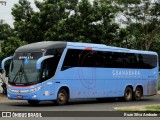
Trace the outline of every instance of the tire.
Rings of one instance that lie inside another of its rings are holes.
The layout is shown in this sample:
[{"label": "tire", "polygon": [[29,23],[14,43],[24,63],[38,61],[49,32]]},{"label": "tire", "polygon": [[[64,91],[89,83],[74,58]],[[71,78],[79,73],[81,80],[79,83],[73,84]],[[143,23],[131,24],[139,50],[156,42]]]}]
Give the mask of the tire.
[{"label": "tire", "polygon": [[40,101],[36,100],[28,100],[28,102],[30,105],[34,105],[34,106],[38,105]]},{"label": "tire", "polygon": [[138,101],[142,99],[141,98],[143,94],[143,92],[141,88],[139,87],[137,87],[134,93],[134,97],[133,95],[134,100]]},{"label": "tire", "polygon": [[126,87],[124,94],[124,100],[127,101],[131,101],[133,97],[133,92],[131,87]]},{"label": "tire", "polygon": [[57,96],[57,100],[55,101],[57,105],[64,105],[68,103],[68,95],[65,89],[60,89],[58,92]]}]

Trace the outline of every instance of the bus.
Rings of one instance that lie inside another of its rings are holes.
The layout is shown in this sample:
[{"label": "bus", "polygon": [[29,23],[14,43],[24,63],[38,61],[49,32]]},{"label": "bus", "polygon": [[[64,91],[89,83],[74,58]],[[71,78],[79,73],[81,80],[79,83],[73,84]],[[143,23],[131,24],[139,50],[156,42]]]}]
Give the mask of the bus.
[{"label": "bus", "polygon": [[83,43],[73,42],[51,41],[44,41],[42,42],[37,42],[22,46],[16,49],[14,55],[3,59],[1,66],[4,72],[5,70],[5,65],[6,61],[10,60],[10,65],[8,78],[7,91],[7,95],[9,99],[20,100],[27,100],[29,104],[34,105],[38,104],[41,101],[55,101],[53,102],[59,105],[65,105],[69,100],[75,99],[87,98],[95,98],[98,100],[109,98],[114,98],[123,97],[125,101],[140,100],[144,96],[151,96],[157,94],[158,84],[158,72],[159,68],[158,61],[158,56],[156,52],[150,51],[144,51],[110,46],[99,44]]}]

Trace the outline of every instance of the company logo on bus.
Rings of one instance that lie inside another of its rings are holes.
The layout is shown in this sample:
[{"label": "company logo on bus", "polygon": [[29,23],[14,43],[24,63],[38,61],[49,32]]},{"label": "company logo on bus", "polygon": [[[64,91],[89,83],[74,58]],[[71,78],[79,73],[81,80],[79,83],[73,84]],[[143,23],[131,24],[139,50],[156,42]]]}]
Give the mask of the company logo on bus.
[{"label": "company logo on bus", "polygon": [[113,76],[139,76],[140,75],[140,71],[138,70],[113,70],[112,73]]},{"label": "company logo on bus", "polygon": [[19,59],[34,59],[33,56],[19,56]]}]

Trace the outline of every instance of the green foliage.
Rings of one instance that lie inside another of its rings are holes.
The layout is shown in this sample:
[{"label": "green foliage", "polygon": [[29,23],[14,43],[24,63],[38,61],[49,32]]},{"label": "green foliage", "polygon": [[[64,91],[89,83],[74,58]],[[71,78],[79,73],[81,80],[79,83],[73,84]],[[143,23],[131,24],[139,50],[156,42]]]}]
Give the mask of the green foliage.
[{"label": "green foliage", "polygon": [[0,23],[0,41],[5,41],[7,38],[8,37],[13,35],[13,30],[8,24],[4,24]]},{"label": "green foliage", "polygon": [[65,41],[65,39],[69,38],[70,35],[71,37],[71,34],[67,33],[65,33],[67,29],[65,25],[66,25],[66,19],[70,16],[72,12],[74,12],[76,5],[77,7],[78,0],[65,0],[53,1],[47,0],[41,3],[39,2],[36,2],[36,4],[40,11],[38,14],[39,19],[40,31],[42,40],[54,40],[54,41],[58,40]]},{"label": "green foliage", "polygon": [[53,40],[54,41],[74,41],[98,43],[103,43],[108,45],[112,45],[117,43],[118,41],[120,44],[121,40],[117,39],[119,26],[114,22],[115,16],[116,13],[118,9],[113,4],[112,6],[112,1],[108,0],[107,1],[109,2],[106,2],[95,0],[92,5],[88,0],[80,0],[82,1],[74,0],[58,0],[60,1],[54,0],[44,0],[43,2],[35,1],[36,6],[39,10],[38,12],[34,12],[30,6],[30,3],[26,0],[20,0],[18,4],[14,5],[14,6],[12,10],[12,15],[14,16],[15,20],[14,24],[17,37],[24,41],[30,42],[45,41]]},{"label": "green foliage", "polygon": [[[13,56],[13,54],[17,48],[23,45],[28,44],[24,41],[22,41],[18,38],[11,36],[13,37],[7,37],[7,39],[3,42],[2,47],[2,52],[0,54],[0,61],[2,61],[5,57],[12,56]],[[5,68],[6,66],[6,70],[8,73],[9,68],[9,64],[7,61]]]},{"label": "green foliage", "polygon": [[12,14],[14,17],[15,23],[14,21],[14,26],[15,36],[19,38],[23,41],[32,42],[35,40],[34,32],[35,32],[33,28],[33,24],[35,21],[33,23],[32,18],[34,14],[33,10],[30,5],[30,4],[31,3],[26,0],[19,0],[19,3],[14,5],[14,7],[12,9]]},{"label": "green foliage", "polygon": [[3,57],[12,56],[15,50],[19,47],[23,45],[28,44],[24,41],[22,41],[18,38],[14,37],[8,37],[8,39],[4,41],[4,43],[2,45],[2,55]]},{"label": "green foliage", "polygon": [[[19,3],[15,4],[11,11],[15,21],[14,24],[14,29],[12,29],[7,25],[0,25],[0,40],[4,40],[3,49],[3,56],[7,56],[13,54],[14,50],[19,46],[28,43],[36,42],[41,41],[65,41],[97,43],[102,43],[108,45],[118,46],[136,49],[151,50],[159,51],[160,41],[160,33],[159,35],[160,27],[160,20],[159,22],[160,14],[159,15],[160,7],[160,1],[140,0],[95,0],[91,4],[89,0],[44,0],[43,2],[35,1],[35,4],[39,11],[33,11],[30,2],[27,0],[19,0]],[[123,15],[122,23],[125,27],[121,29],[114,19],[120,14]],[[12,42],[15,41],[15,43]]]},{"label": "green foliage", "polygon": [[2,48],[3,43],[7,41],[8,37],[14,36],[13,35],[13,30],[8,24],[4,24],[0,23],[0,45],[1,43],[0,50],[1,48],[0,57],[0,62],[3,58],[5,53],[3,53]]},{"label": "green foliage", "polygon": [[[129,47],[134,49],[151,50],[155,50],[154,45],[160,42],[159,41],[157,38],[158,33],[159,35],[160,28],[159,23],[160,23],[159,19],[160,15],[159,13],[160,7],[159,9],[160,1],[142,0],[118,0],[117,3],[124,9],[121,12],[125,18],[124,20],[123,18],[123,22],[126,26],[126,35],[128,36],[124,36],[125,38],[125,42],[128,41],[126,42],[130,43]],[[157,47],[159,48],[158,45]]]},{"label": "green foliage", "polygon": [[156,110],[154,111],[159,110],[160,110],[160,106],[159,105],[156,105],[152,106],[146,106],[145,108],[148,110]]}]

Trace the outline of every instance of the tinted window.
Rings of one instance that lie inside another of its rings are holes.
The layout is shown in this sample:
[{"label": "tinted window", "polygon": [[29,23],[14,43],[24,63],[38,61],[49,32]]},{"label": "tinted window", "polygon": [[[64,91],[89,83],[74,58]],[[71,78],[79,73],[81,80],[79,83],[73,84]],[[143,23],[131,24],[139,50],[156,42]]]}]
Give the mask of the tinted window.
[{"label": "tinted window", "polygon": [[80,50],[79,49],[80,53],[78,57],[78,66],[81,67],[94,67],[97,65],[95,64],[96,52],[95,51],[87,50]]},{"label": "tinted window", "polygon": [[69,49],[67,52],[62,68],[62,70],[64,70],[68,68],[75,67],[95,67],[112,68],[131,68],[136,69],[134,68],[141,69],[151,69],[155,67],[156,67],[157,63],[157,56],[155,55],[140,54],[130,53],[112,52],[108,51],[99,51],[83,50],[79,50]]},{"label": "tinted window", "polygon": [[41,80],[44,81],[49,79],[54,76],[56,70],[57,64],[54,63],[56,62],[54,57],[52,58],[50,58],[43,61],[42,69],[41,74]]},{"label": "tinted window", "polygon": [[46,55],[57,55],[61,56],[64,50],[63,48],[59,48],[55,49],[48,49],[46,53]]},{"label": "tinted window", "polygon": [[42,65],[41,74],[41,80],[44,81],[49,79],[53,77],[55,73],[60,59],[64,49],[59,48],[57,49],[51,49],[47,50],[46,55],[54,55],[54,57],[52,58],[47,59],[43,61]]},{"label": "tinted window", "polygon": [[157,56],[153,55],[148,55],[142,54],[144,55],[139,55],[139,64],[140,64],[142,68],[147,69],[151,69],[157,66]]},{"label": "tinted window", "polygon": [[[108,68],[132,68],[147,69],[151,69],[157,66],[157,56],[155,55],[140,54],[130,53],[113,52],[109,52],[105,51],[105,52],[98,51],[97,54],[96,59],[97,57],[96,62],[100,62],[101,64],[101,66],[97,66],[98,67],[102,67],[102,66]],[[100,57],[101,59],[98,58]]]},{"label": "tinted window", "polygon": [[67,52],[62,68],[62,70],[64,70],[68,68],[75,67],[95,67],[96,65],[95,61],[96,53],[95,51],[87,50],[77,50],[69,49]]}]

